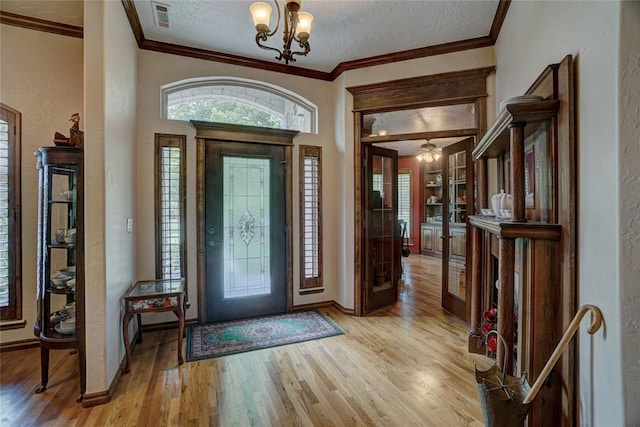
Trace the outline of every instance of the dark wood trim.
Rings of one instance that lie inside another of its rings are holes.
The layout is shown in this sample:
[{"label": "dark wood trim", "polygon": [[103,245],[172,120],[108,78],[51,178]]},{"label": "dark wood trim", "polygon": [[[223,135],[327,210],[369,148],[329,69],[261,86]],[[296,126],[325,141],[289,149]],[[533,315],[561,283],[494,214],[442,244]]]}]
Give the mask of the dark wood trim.
[{"label": "dark wood trim", "polygon": [[133,0],[121,0],[123,6],[131,27],[132,31],[137,43],[138,48],[142,48],[145,41],[145,39],[141,24],[140,23],[136,8]]},{"label": "dark wood trim", "polygon": [[331,71],[330,76],[332,81],[339,77],[343,72],[363,68],[420,58],[445,54],[490,46],[494,44],[489,35],[475,38],[441,44],[376,56],[343,62],[339,64]]},{"label": "dark wood trim", "polygon": [[355,111],[354,114],[354,229],[354,281],[353,285],[354,291],[354,314],[360,316],[364,313],[363,294],[365,290],[363,284],[363,212],[362,208],[364,204],[363,196],[364,176],[362,168],[362,157],[363,153],[361,140],[362,138],[362,113]]},{"label": "dark wood trim", "polygon": [[320,80],[328,81],[332,81],[330,73],[303,68],[262,60],[198,48],[145,39],[140,47],[141,49],[170,54],[217,62],[269,71],[282,73]]},{"label": "dark wood trim", "polygon": [[298,312],[314,310],[326,308],[330,307],[334,307],[335,301],[324,301],[322,302],[318,302],[314,303],[304,304],[294,306],[293,310],[294,312]]},{"label": "dark wood trim", "polygon": [[82,402],[82,407],[87,408],[102,405],[110,402],[115,392],[115,388],[121,377],[122,369],[118,369],[109,389],[100,392],[92,393],[85,393]]},{"label": "dark wood trim", "polygon": [[[362,117],[364,112],[373,113],[380,111],[393,111],[406,109],[407,105],[422,105],[435,104],[442,105],[459,104],[461,99],[485,107],[486,103],[486,78],[495,71],[495,66],[431,75],[346,88],[354,97],[354,224],[354,315],[363,315],[363,277],[364,267],[363,252],[364,244],[362,236],[364,174],[362,168],[362,144],[398,139],[398,135],[383,137],[363,137],[362,132]],[[486,117],[479,119],[477,124],[478,128],[427,133],[402,135],[403,139],[421,139],[425,136],[450,136],[457,133],[461,136],[474,136],[477,141],[486,128]],[[458,94],[452,97],[451,92],[457,90]],[[482,112],[487,112],[484,107]]]},{"label": "dark wood trim", "polygon": [[17,350],[21,350],[39,347],[40,343],[38,338],[30,338],[30,339],[1,343],[0,344],[0,353],[2,353]]},{"label": "dark wood trim", "polygon": [[385,82],[368,85],[356,86],[346,88],[353,96],[353,110],[367,112],[395,111],[404,109],[431,106],[440,106],[474,102],[479,97],[484,97],[488,96],[486,89],[486,78],[495,71],[495,67],[491,66],[448,73],[444,73]]},{"label": "dark wood trim", "polygon": [[221,140],[235,142],[251,142],[267,144],[288,145],[293,145],[292,140],[300,131],[277,129],[243,125],[197,121],[191,120],[191,124],[197,129],[197,138]]},{"label": "dark wood trim", "polygon": [[474,136],[478,134],[478,129],[474,128],[468,129],[449,130],[441,131],[435,131],[404,134],[397,134],[382,136],[361,137],[361,142],[374,143],[392,142],[400,140],[432,139],[457,137]]},{"label": "dark wood trim", "polygon": [[[284,146],[285,156],[285,214],[286,222],[285,226],[286,238],[286,291],[287,295],[286,300],[286,308],[289,313],[293,311],[293,215],[292,211],[293,207],[293,186],[292,182],[293,176],[293,145]],[[294,135],[299,134],[296,131]],[[292,134],[291,139],[294,138]]]},{"label": "dark wood trim", "polygon": [[66,36],[83,39],[83,27],[31,17],[4,11],[0,11],[0,23],[38,31],[46,32]]},{"label": "dark wood trim", "polygon": [[350,309],[343,306],[339,303],[337,301],[333,301],[333,307],[335,308],[344,314],[347,315],[353,316],[357,314],[356,313],[354,310],[355,309]]},{"label": "dark wood trim", "polygon": [[[363,85],[348,87],[345,89],[354,95],[362,95],[380,92],[387,92],[390,88],[397,89],[407,89],[430,84],[451,82],[458,80],[465,80],[475,78],[485,78],[497,69],[495,66],[490,66],[451,72],[447,72],[408,78]],[[472,98],[471,94],[466,96]]]},{"label": "dark wood trim", "polygon": [[201,324],[206,323],[206,304],[205,297],[206,293],[205,284],[205,191],[205,140],[197,137],[196,144],[196,199],[197,253],[197,293],[198,319]]},{"label": "dark wood trim", "polygon": [[511,1],[512,0],[500,0],[492,25],[489,35],[489,37],[494,45],[497,40],[498,36],[503,24],[507,14]]},{"label": "dark wood trim", "polygon": [[315,289],[309,289],[301,290],[299,291],[299,295],[307,295],[311,294],[324,293],[325,289],[323,288],[319,288]]},{"label": "dark wood trim", "polygon": [[15,329],[21,329],[26,327],[26,320],[18,320],[14,321],[4,321],[0,323],[0,331]]}]

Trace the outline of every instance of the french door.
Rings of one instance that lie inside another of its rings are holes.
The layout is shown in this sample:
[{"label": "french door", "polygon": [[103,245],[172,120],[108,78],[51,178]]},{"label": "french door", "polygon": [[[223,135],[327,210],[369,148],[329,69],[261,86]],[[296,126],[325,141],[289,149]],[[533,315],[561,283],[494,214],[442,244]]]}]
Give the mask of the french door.
[{"label": "french door", "polygon": [[463,320],[467,320],[470,305],[470,265],[471,259],[469,251],[470,241],[468,216],[472,215],[474,190],[473,179],[473,166],[471,158],[471,152],[473,148],[473,137],[443,148],[444,195],[443,200],[443,236],[442,281],[442,307]]},{"label": "french door", "polygon": [[206,322],[213,322],[285,312],[287,306],[286,199],[285,147],[279,145],[206,141],[205,146],[205,175],[204,198],[205,236],[204,240],[206,311]]},{"label": "french door", "polygon": [[401,276],[400,254],[401,242],[400,228],[398,223],[397,194],[397,186],[398,164],[397,151],[373,146],[365,146],[365,152],[366,160],[364,212],[364,258],[363,263],[365,267],[364,282],[363,286],[365,311],[371,311],[377,308],[395,303],[398,297],[398,282]]}]

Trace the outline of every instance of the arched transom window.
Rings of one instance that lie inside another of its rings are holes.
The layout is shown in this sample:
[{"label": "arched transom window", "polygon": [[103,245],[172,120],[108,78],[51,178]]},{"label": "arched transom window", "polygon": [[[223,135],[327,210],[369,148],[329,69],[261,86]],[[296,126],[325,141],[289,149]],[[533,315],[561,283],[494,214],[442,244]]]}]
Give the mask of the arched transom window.
[{"label": "arched transom window", "polygon": [[163,118],[174,120],[196,120],[295,130],[307,133],[317,133],[317,105],[296,94],[280,87],[257,81],[228,77],[210,77],[183,80],[162,86]]}]

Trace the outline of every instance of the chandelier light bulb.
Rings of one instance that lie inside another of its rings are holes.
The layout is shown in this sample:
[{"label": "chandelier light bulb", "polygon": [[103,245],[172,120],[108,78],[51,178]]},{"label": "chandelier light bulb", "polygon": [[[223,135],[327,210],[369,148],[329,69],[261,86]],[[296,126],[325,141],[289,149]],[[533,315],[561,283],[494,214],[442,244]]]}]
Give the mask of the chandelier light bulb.
[{"label": "chandelier light bulb", "polygon": [[311,29],[311,25],[313,21],[313,17],[310,13],[306,12],[298,12],[298,24],[296,28],[296,36],[298,39],[305,40],[309,38]]},{"label": "chandelier light bulb", "polygon": [[272,10],[271,6],[266,3],[262,2],[255,2],[250,7],[250,12],[252,16],[255,28],[259,32],[269,32],[270,17]]}]

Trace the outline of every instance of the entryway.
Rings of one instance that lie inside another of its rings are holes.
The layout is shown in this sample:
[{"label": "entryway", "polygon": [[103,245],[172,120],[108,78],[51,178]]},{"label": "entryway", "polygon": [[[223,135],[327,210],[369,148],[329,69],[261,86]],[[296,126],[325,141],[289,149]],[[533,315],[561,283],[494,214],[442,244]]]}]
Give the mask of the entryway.
[{"label": "entryway", "polygon": [[291,233],[291,139],[299,132],[202,122],[192,122],[198,130],[197,148],[198,282],[199,322],[208,323],[287,312],[292,310]]}]

